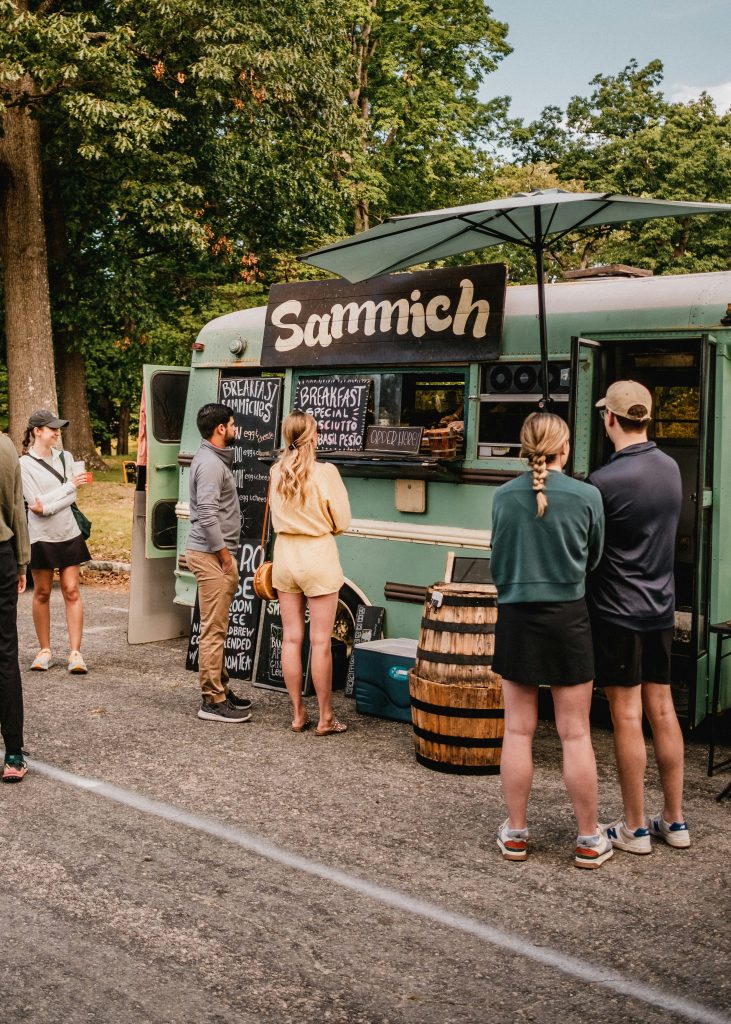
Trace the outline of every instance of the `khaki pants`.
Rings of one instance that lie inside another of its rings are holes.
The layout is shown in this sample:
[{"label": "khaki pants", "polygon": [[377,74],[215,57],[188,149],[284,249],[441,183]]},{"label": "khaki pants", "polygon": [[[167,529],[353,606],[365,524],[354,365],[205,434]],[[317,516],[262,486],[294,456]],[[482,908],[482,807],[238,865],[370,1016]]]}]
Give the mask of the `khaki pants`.
[{"label": "khaki pants", "polygon": [[218,703],[226,699],[228,691],[228,675],[224,662],[224,649],[228,628],[230,605],[238,584],[238,568],[235,558],[228,572],[223,571],[215,554],[187,549],[186,559],[197,580],[200,616],[199,663],[199,678],[203,700]]}]

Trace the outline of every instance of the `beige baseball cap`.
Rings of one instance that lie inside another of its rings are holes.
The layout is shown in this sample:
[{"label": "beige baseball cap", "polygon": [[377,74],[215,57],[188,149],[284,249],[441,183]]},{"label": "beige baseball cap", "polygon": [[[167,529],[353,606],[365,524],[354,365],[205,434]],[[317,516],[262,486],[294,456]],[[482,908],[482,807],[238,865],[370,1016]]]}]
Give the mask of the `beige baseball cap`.
[{"label": "beige baseball cap", "polygon": [[638,382],[630,380],[614,382],[607,390],[606,396],[596,403],[597,408],[606,408],[616,415],[633,421],[642,422],[650,419],[652,407],[652,397],[648,389]]}]

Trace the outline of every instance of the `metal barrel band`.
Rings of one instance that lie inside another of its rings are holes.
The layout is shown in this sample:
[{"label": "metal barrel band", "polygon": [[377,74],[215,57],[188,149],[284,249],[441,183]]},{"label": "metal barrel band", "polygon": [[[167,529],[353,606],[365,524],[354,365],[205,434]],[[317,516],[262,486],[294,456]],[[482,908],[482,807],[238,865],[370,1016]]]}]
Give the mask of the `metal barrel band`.
[{"label": "metal barrel band", "polygon": [[453,665],[473,666],[482,665],[489,666],[492,662],[492,654],[478,655],[462,655],[430,651],[418,646],[417,649],[417,660]]},{"label": "metal barrel band", "polygon": [[494,634],[495,630],[495,623],[460,623],[431,619],[425,616],[421,620],[421,628],[437,632],[446,632],[458,634]]},{"label": "metal barrel band", "polygon": [[429,703],[411,696],[411,706],[417,710],[432,714],[443,716],[476,719],[487,718],[498,719],[504,718],[504,708],[481,709],[477,708],[449,707]]},{"label": "metal barrel band", "polygon": [[416,752],[415,756],[418,763],[431,770],[449,774],[472,775],[497,775],[500,771],[500,765],[463,765],[437,761],[426,757],[422,753]]},{"label": "metal barrel band", "polygon": [[[494,596],[474,597],[453,597],[443,593],[440,607],[487,608],[496,608],[496,599]],[[428,590],[426,599],[428,603],[431,598],[431,594]],[[436,593],[442,593],[437,589]]]},{"label": "metal barrel band", "polygon": [[459,736],[455,736],[432,732],[424,729],[414,724],[413,728],[415,735],[424,740],[448,746],[454,746],[476,748],[495,748],[502,747],[503,743],[503,738],[486,738],[482,737],[478,738]]}]

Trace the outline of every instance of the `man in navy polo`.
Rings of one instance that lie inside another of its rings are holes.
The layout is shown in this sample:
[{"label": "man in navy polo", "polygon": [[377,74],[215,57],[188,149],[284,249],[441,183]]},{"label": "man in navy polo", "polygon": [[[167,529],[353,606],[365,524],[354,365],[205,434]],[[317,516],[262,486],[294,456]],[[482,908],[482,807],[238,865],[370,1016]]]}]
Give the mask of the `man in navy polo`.
[{"label": "man in navy polo", "polygon": [[[671,651],[675,610],[674,564],[676,536],[682,497],[681,477],[677,463],[648,440],[647,430],[651,420],[652,396],[644,386],[634,381],[619,381],[609,386],[606,396],[597,403],[608,436],[615,449],[607,464],[591,474],[589,481],[601,491],[605,512],[605,545],[601,562],[590,578],[588,591],[595,651],[595,682],[604,688],[610,706],[614,730],[614,743],[624,808],[624,818],[604,827],[615,848],[637,854],[650,854],[652,835],[677,848],[690,846],[690,836],[682,811],[684,744],[670,689]],[[644,804],[644,783],[647,757],[642,727],[643,709],[650,724],[664,798],[663,811],[646,819]]]}]

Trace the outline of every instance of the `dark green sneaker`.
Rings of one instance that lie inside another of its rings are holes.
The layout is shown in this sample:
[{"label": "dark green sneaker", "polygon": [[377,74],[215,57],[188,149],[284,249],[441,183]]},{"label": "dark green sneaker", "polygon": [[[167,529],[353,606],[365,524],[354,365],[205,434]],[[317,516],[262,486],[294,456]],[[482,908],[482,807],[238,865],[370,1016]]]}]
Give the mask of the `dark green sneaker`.
[{"label": "dark green sneaker", "polygon": [[14,783],[21,782],[27,772],[27,764],[22,754],[6,754],[5,757],[2,777],[2,781],[6,783]]}]

